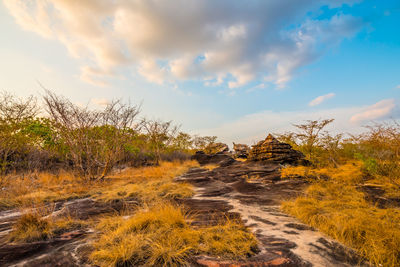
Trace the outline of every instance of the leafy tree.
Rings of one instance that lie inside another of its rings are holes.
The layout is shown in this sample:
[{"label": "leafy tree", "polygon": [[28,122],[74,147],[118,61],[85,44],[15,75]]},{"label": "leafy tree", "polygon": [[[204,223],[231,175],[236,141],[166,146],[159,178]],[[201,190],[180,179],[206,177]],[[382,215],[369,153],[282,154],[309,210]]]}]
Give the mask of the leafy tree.
[{"label": "leafy tree", "polygon": [[161,151],[172,143],[179,128],[178,126],[172,124],[172,121],[165,122],[158,120],[148,120],[144,119],[141,124],[143,127],[148,137],[150,144],[151,149],[155,154],[156,160],[156,164],[160,163],[161,157]]},{"label": "leafy tree", "polygon": [[326,126],[334,121],[334,119],[326,119],[322,120],[308,120],[302,124],[294,124],[294,126],[300,131],[295,134],[296,138],[300,140],[304,151],[306,155],[310,161],[314,161],[314,152],[317,145],[320,140],[320,136],[321,132]]},{"label": "leafy tree", "polygon": [[39,109],[35,98],[31,96],[25,99],[17,97],[11,94],[4,92],[0,93],[0,175],[5,173],[9,167],[16,166],[19,161],[23,160],[22,155],[26,153],[29,148],[30,141],[29,136],[24,130],[35,118],[39,111]]},{"label": "leafy tree", "polygon": [[195,136],[193,142],[196,150],[201,150],[203,151],[212,144],[213,144],[216,142],[217,138],[217,136]]},{"label": "leafy tree", "polygon": [[193,145],[193,141],[192,136],[188,134],[183,132],[179,132],[175,138],[173,140],[173,146],[175,150],[186,151],[188,151],[192,149]]}]

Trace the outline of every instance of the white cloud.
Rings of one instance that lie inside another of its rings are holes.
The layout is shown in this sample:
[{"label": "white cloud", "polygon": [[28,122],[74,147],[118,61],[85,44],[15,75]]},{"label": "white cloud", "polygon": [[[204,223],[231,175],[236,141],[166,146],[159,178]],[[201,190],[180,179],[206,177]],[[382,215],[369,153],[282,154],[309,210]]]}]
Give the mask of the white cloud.
[{"label": "white cloud", "polygon": [[353,0],[308,0],[256,1],[222,0],[217,2],[210,0],[199,1],[195,0],[137,0],[127,1],[104,0],[79,2],[64,0],[53,1],[43,0],[4,0],[5,5],[21,27],[47,38],[58,40],[65,45],[71,55],[82,61],[83,66],[91,65],[98,69],[100,74],[95,74],[82,69],[81,79],[94,84],[105,85],[100,75],[107,75],[119,66],[134,66],[140,74],[150,81],[161,84],[178,80],[201,80],[210,85],[219,85],[224,84],[231,88],[243,86],[256,79],[266,80],[282,88],[291,80],[297,69],[315,60],[323,52],[321,48],[336,44],[344,38],[352,36],[360,27],[360,21],[352,16],[339,13],[328,19],[321,20],[309,18],[303,20],[310,12],[319,11],[320,6],[339,7],[344,3],[352,4]]},{"label": "white cloud", "polygon": [[320,104],[329,99],[334,97],[335,95],[335,93],[330,93],[325,95],[324,95],[316,97],[316,98],[312,100],[309,104],[309,106],[315,106]]},{"label": "white cloud", "polygon": [[389,115],[395,107],[395,100],[393,99],[385,99],[365,108],[360,112],[352,116],[350,120],[353,122],[359,122],[378,119]]},{"label": "white cloud", "polygon": [[165,68],[161,68],[154,59],[146,59],[141,61],[140,67],[138,69],[138,73],[145,77],[148,81],[159,84],[163,84],[167,78],[167,73]]},{"label": "white cloud", "polygon": [[399,89],[400,89],[400,83],[399,86],[398,84],[396,88]]}]

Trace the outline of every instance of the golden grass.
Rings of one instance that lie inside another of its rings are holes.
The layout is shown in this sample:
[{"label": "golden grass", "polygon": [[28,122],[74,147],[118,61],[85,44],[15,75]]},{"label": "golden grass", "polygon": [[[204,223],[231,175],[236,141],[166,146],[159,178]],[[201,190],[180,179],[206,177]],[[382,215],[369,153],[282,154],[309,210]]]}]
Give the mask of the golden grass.
[{"label": "golden grass", "polygon": [[[126,216],[114,216],[91,222],[97,224],[98,238],[93,244],[93,251],[90,258],[94,264],[101,266],[135,266],[139,265],[150,266],[176,266],[189,265],[190,257],[199,254],[205,254],[230,259],[241,259],[253,254],[257,249],[257,242],[255,238],[243,225],[238,222],[227,220],[216,226],[201,228],[194,228],[187,222],[192,220],[185,215],[181,209],[173,204],[174,200],[193,196],[193,190],[191,185],[184,183],[176,183],[172,180],[192,167],[199,167],[198,163],[193,161],[186,162],[161,162],[159,166],[127,169],[121,172],[113,174],[101,182],[84,183],[79,179],[67,173],[54,174],[44,173],[35,174],[35,178],[17,178],[14,184],[10,183],[6,194],[1,195],[0,201],[8,201],[16,206],[34,206],[38,212],[25,214],[14,226],[9,235],[9,242],[30,242],[49,239],[64,232],[88,225],[68,218],[58,219],[53,219],[49,216],[44,216],[51,213],[51,205],[46,203],[68,198],[72,196],[77,197],[90,196],[100,201],[109,201],[131,199],[138,200],[140,205],[132,214],[132,210],[126,210]],[[209,166],[210,170],[217,166]]]},{"label": "golden grass", "polygon": [[[145,181],[150,182],[152,189],[156,188],[158,191],[155,195],[164,196],[170,198],[177,198],[191,196],[191,191],[190,186],[186,184],[178,184],[171,183],[174,177],[184,173],[191,167],[196,167],[199,163],[192,161],[184,162],[161,162],[159,166],[144,167],[138,168],[130,168],[122,172],[113,174],[104,181],[94,181],[90,182],[80,179],[71,173],[63,171],[56,174],[46,172],[16,175],[10,175],[2,180],[6,181],[4,186],[5,190],[0,190],[0,209],[7,209],[15,207],[28,207],[35,206],[42,203],[48,203],[76,198],[81,198],[89,196],[98,196],[102,194],[107,195],[111,199],[114,195],[117,197],[119,193],[123,194],[123,189],[120,193],[120,189],[130,183],[141,184],[141,190],[137,189],[128,190],[127,194],[136,192],[145,195],[144,191]],[[150,190],[146,190],[149,194],[144,198],[150,198]]]},{"label": "golden grass", "polygon": [[306,190],[305,195],[300,197],[293,201],[287,201],[282,204],[282,209],[288,213],[293,215],[302,221],[316,228],[332,237],[357,250],[361,255],[369,260],[373,264],[379,266],[400,266],[400,209],[381,209],[374,206],[367,202],[363,193],[356,190],[356,182],[360,181],[360,171],[355,169],[357,165],[347,165],[329,171],[325,170],[319,171],[331,177],[326,181],[320,180],[315,182]]},{"label": "golden grass", "polygon": [[110,175],[114,178],[127,178],[132,179],[136,181],[145,180],[157,179],[162,178],[169,178],[171,179],[184,173],[190,168],[194,167],[198,167],[199,165],[197,161],[175,161],[171,162],[161,162],[158,166],[154,166],[135,168],[129,168],[117,174]]},{"label": "golden grass", "polygon": [[251,233],[240,223],[229,220],[218,225],[199,229],[200,235],[199,251],[208,255],[220,257],[228,259],[243,259],[255,254],[258,250],[257,245],[257,241],[253,234]]},{"label": "golden grass", "polygon": [[8,240],[12,242],[31,242],[49,239],[55,235],[56,235],[73,230],[82,228],[86,223],[78,220],[74,220],[70,218],[61,218],[54,220],[47,218],[43,218],[40,214],[36,213],[27,213],[22,215],[19,219],[13,226],[12,230],[8,236]]},{"label": "golden grass", "polygon": [[329,178],[338,182],[349,183],[354,183],[359,182],[363,179],[363,174],[361,170],[362,163],[359,161],[353,161],[337,167],[336,168],[332,167],[319,168],[317,169],[312,167],[306,166],[289,166],[281,169],[281,177],[285,179],[286,178],[295,178],[302,177],[314,180],[317,179],[321,180],[325,180]]},{"label": "golden grass", "polygon": [[42,217],[34,214],[24,214],[16,223],[13,227],[12,231],[9,235],[9,240],[19,242],[30,242],[42,240],[46,239],[51,236],[50,223],[46,220],[42,219]]},{"label": "golden grass", "polygon": [[0,210],[15,207],[29,207],[38,204],[66,200],[90,195],[91,190],[97,186],[93,183],[83,182],[82,180],[65,171],[62,171],[56,174],[53,174],[45,172],[24,174],[8,176],[4,188],[0,193]]},{"label": "golden grass", "polygon": [[219,167],[219,165],[217,164],[208,164],[201,167],[204,168],[210,171],[214,170],[214,169]]},{"label": "golden grass", "polygon": [[187,265],[190,256],[201,253],[232,258],[242,258],[254,253],[257,245],[255,238],[242,226],[234,222],[228,222],[224,225],[197,229],[192,228],[187,222],[186,216],[179,207],[168,204],[154,206],[148,210],[141,210],[128,219],[118,218],[107,218],[98,224],[98,229],[101,233],[100,237],[93,245],[95,249],[90,257],[94,264],[101,266],[178,266]]},{"label": "golden grass", "polygon": [[152,202],[156,202],[160,199],[167,199],[172,200],[190,197],[193,195],[193,191],[192,186],[186,183],[176,183],[172,180],[177,176],[180,175],[187,171],[191,167],[198,166],[198,163],[193,161],[182,162],[184,163],[170,162],[161,162],[159,166],[149,167],[134,169],[129,169],[117,175],[113,178],[124,178],[112,186],[103,190],[96,198],[105,201],[110,201],[118,199],[134,198],[135,199],[148,204]]}]

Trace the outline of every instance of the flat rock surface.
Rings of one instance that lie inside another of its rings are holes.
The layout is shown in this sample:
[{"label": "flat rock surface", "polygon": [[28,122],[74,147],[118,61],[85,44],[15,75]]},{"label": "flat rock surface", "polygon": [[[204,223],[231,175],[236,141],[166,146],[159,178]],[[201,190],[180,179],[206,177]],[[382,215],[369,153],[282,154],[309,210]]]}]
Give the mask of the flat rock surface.
[{"label": "flat rock surface", "polygon": [[[11,230],[14,223],[27,211],[25,210],[11,210],[0,212],[0,266],[46,266],[50,267],[57,266],[89,266],[87,259],[87,255],[89,251],[89,245],[91,229],[77,230],[60,234],[48,240],[26,243],[20,243],[16,244],[7,242],[7,235]],[[136,205],[136,201],[121,203],[123,202],[114,202],[106,203],[96,201],[90,198],[85,198],[81,199],[76,199],[64,202],[54,203],[48,207],[53,211],[46,217],[52,217],[67,216],[74,219],[85,220],[95,218],[96,216],[109,214],[118,214],[128,204]]]},{"label": "flat rock surface", "polygon": [[[230,261],[215,259],[207,257],[199,257],[196,262],[201,266],[217,267],[242,266],[346,266],[364,265],[355,252],[294,218],[280,211],[280,204],[282,200],[290,199],[299,195],[307,185],[305,181],[300,179],[280,180],[279,164],[270,163],[242,162],[237,161],[229,165],[209,170],[202,168],[192,169],[185,174],[175,179],[179,181],[184,181],[193,184],[196,188],[196,195],[191,199],[183,202],[195,214],[198,209],[200,216],[196,218],[195,223],[200,225],[215,224],[214,216],[221,217],[223,213],[239,218],[247,225],[256,236],[259,242],[260,253],[244,261]],[[204,210],[208,211],[205,217]]]}]

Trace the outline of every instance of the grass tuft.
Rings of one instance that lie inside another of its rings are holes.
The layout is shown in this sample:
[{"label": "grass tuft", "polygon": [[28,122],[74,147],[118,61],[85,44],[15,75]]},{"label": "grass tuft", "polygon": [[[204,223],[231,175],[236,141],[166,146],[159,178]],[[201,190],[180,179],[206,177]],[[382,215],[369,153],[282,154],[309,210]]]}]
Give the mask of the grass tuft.
[{"label": "grass tuft", "polygon": [[380,209],[367,203],[364,197],[364,194],[356,190],[355,186],[347,185],[333,181],[321,181],[310,186],[307,190],[305,196],[300,197],[293,201],[284,202],[282,206],[284,211],[295,216],[305,223],[310,225],[351,247],[356,249],[359,253],[373,264],[377,266],[400,266],[400,223],[400,211],[397,209]]},{"label": "grass tuft", "polygon": [[94,264],[101,266],[177,266],[188,265],[189,257],[200,253],[228,258],[244,258],[254,253],[257,246],[256,239],[240,224],[233,222],[228,222],[224,225],[195,229],[188,224],[186,216],[179,207],[168,204],[161,204],[146,210],[139,211],[130,218],[126,219],[121,218],[113,219],[107,218],[100,222],[98,228],[101,232],[99,239],[93,244],[94,250],[90,257]]},{"label": "grass tuft", "polygon": [[44,240],[49,239],[57,235],[70,231],[83,228],[87,223],[78,220],[74,220],[70,218],[63,218],[55,220],[52,220],[48,218],[44,218],[37,213],[26,213],[21,216],[18,221],[14,224],[13,228],[8,237],[9,241],[14,242],[32,242]]},{"label": "grass tuft", "polygon": [[20,242],[32,242],[37,241],[44,240],[50,237],[52,233],[51,230],[50,223],[44,219],[40,216],[32,213],[28,213],[23,215],[16,223],[13,227],[13,229],[9,236],[9,241]]}]

